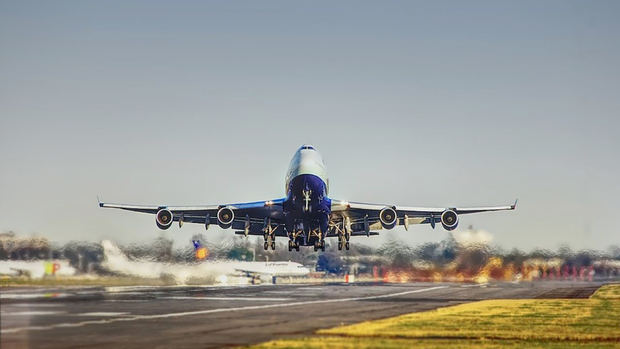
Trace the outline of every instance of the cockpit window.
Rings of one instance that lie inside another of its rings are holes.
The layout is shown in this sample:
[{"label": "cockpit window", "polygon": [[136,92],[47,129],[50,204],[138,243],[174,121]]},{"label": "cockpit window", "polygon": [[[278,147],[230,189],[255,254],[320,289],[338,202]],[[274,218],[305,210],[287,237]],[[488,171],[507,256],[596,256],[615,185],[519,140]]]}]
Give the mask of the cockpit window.
[{"label": "cockpit window", "polygon": [[309,145],[304,145],[300,148],[302,149],[306,149],[315,150],[313,146]]}]

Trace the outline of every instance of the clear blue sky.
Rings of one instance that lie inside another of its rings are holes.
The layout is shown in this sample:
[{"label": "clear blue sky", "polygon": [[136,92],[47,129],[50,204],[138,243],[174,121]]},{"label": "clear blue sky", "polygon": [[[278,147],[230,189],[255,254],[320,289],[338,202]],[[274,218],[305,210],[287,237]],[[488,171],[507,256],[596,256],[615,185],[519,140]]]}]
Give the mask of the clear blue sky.
[{"label": "clear blue sky", "polygon": [[[374,2],[344,1],[194,1],[0,1],[0,231],[12,230],[24,234],[38,233],[60,241],[111,238],[124,242],[147,240],[159,235],[152,216],[98,209],[95,195],[112,202],[168,204],[208,204],[281,198],[285,171],[292,154],[301,143],[313,143],[327,160],[332,198],[422,206],[506,204],[518,196],[521,205],[516,212],[461,217],[461,227],[472,224],[493,234],[494,242],[506,248],[555,248],[565,242],[575,248],[600,248],[620,243],[618,223],[620,130],[620,1],[430,1]],[[416,227],[408,232],[397,230],[397,236],[411,243],[444,239],[444,230]],[[183,229],[172,228],[164,234],[184,243],[202,227],[187,224]]]}]

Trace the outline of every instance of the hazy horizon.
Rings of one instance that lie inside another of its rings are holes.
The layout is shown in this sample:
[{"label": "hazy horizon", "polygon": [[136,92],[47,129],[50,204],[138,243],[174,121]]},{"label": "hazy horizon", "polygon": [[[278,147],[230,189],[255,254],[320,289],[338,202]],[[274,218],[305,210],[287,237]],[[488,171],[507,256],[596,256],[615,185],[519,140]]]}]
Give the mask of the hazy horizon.
[{"label": "hazy horizon", "polygon": [[[508,249],[557,248],[564,243],[575,249],[601,249],[620,244],[620,232],[613,219],[617,210],[620,145],[620,40],[619,1],[434,2],[208,2],[180,1],[85,2],[1,1],[0,6],[0,163],[0,232],[12,230],[22,236],[38,233],[55,241],[110,239],[124,243],[150,240],[162,234],[184,244],[197,232],[217,237],[219,228],[190,224],[159,232],[153,216],[98,208],[96,199],[125,203],[182,205],[233,203],[283,197],[284,176],[291,156],[302,143],[313,143],[325,158],[330,181],[330,198],[410,206],[478,206],[510,204],[518,197],[517,211],[460,216],[460,230],[472,225],[493,235],[493,243]],[[448,232],[426,226],[394,229],[396,236],[411,244],[442,240]],[[386,237],[359,238],[351,242],[380,245]]]}]

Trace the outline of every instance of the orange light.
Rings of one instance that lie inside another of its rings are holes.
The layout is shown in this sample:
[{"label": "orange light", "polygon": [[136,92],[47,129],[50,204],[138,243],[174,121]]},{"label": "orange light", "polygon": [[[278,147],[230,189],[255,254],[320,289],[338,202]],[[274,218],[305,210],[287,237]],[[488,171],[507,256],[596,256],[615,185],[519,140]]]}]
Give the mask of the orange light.
[{"label": "orange light", "polygon": [[196,250],[196,258],[200,260],[201,260],[205,259],[208,255],[208,251],[205,247],[201,247]]}]

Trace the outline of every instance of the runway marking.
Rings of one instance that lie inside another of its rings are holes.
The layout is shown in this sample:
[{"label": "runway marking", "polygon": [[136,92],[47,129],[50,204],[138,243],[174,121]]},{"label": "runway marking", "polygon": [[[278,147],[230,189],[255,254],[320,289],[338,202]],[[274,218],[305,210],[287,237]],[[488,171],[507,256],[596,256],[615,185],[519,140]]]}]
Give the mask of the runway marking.
[{"label": "runway marking", "polygon": [[91,312],[87,313],[82,313],[76,315],[83,316],[116,316],[130,314],[127,312]]},{"label": "runway marking", "polygon": [[19,312],[1,312],[2,315],[9,316],[32,316],[49,315],[53,315],[65,313],[67,313],[63,311],[23,311]]},{"label": "runway marking", "polygon": [[[52,304],[40,303],[42,304],[34,303],[18,303],[16,304],[10,304],[11,307],[20,307],[37,308],[56,307],[60,307],[63,305],[59,304]],[[9,304],[6,305],[9,306]]]},{"label": "runway marking", "polygon": [[382,299],[387,298],[448,288],[450,286],[437,286],[433,287],[387,294],[371,296],[307,301],[251,306],[235,307],[183,312],[163,314],[145,315],[137,315],[118,318],[85,321],[74,323],[63,323],[45,326],[34,326],[5,329],[1,329],[0,333],[15,333],[23,331],[48,330],[61,327],[79,327],[87,325],[106,324],[115,322],[145,320],[180,317],[215,313],[264,309],[296,306],[314,304],[319,304],[343,302]]},{"label": "runway marking", "polygon": [[43,293],[21,294],[0,294],[0,299],[28,299],[49,298],[63,298],[69,296],[69,294],[65,293],[57,293],[52,292],[48,293]]},{"label": "runway marking", "polygon": [[292,299],[290,298],[280,298],[258,297],[216,297],[198,296],[194,297],[190,296],[170,296],[166,297],[158,297],[158,299],[167,299],[190,300],[232,300],[255,301],[287,301]]},{"label": "runway marking", "polygon": [[306,291],[315,290],[322,290],[326,288],[324,287],[300,287],[296,289],[298,290],[302,290]]},{"label": "runway marking", "polygon": [[459,287],[463,288],[480,287],[484,287],[488,286],[488,283],[482,283],[480,284],[476,284],[462,285]]}]

